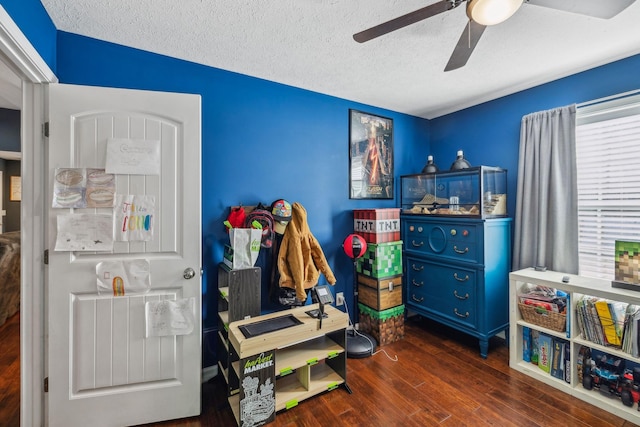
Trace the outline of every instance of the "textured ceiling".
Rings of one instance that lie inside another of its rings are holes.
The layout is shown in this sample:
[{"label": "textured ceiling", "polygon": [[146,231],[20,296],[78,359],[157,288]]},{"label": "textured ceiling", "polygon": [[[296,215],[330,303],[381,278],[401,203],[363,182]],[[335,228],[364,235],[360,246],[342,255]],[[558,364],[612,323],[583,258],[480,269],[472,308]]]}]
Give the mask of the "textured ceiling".
[{"label": "textured ceiling", "polygon": [[496,26],[488,27],[466,66],[454,71],[442,72],[467,22],[463,6],[362,44],[356,43],[351,36],[357,32],[428,5],[434,0],[42,0],[56,27],[61,30],[153,52],[425,118],[432,118],[635,54],[640,53],[640,32],[637,28],[640,11],[640,2],[635,3],[614,18],[605,20],[524,4],[510,20]]}]

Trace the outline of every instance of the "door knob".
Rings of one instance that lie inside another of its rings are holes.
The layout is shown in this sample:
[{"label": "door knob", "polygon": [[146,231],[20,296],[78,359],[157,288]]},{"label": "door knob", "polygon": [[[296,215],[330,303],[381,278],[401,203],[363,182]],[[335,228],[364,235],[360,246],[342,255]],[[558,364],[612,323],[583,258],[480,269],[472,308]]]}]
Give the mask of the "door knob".
[{"label": "door knob", "polygon": [[194,269],[190,268],[186,268],[183,273],[184,280],[185,279],[192,279],[196,274]]}]

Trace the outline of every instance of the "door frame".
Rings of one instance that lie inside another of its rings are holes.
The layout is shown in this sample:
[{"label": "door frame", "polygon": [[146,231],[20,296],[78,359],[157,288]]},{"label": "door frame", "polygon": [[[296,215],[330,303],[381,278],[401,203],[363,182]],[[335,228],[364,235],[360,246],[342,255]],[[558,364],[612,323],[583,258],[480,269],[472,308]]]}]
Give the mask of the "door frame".
[{"label": "door frame", "polygon": [[0,59],[8,65],[22,80],[21,138],[22,156],[21,165],[22,187],[21,216],[21,288],[20,319],[20,351],[21,379],[20,414],[21,426],[41,426],[44,421],[44,402],[43,387],[45,352],[44,327],[44,276],[45,222],[43,201],[45,176],[45,150],[42,125],[46,120],[46,83],[57,83],[58,79],[43,59],[2,6],[0,4]]}]

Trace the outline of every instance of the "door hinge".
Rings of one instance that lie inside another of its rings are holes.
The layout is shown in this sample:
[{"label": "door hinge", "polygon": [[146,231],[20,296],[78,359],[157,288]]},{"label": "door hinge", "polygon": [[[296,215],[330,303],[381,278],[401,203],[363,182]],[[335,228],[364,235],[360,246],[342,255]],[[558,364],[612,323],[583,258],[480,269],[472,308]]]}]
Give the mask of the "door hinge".
[{"label": "door hinge", "polygon": [[43,125],[43,133],[44,137],[49,137],[49,122],[45,122]]},{"label": "door hinge", "polygon": [[48,265],[49,261],[49,251],[47,248],[44,252],[44,264],[47,265]]},{"label": "door hinge", "polygon": [[48,392],[48,377],[45,377],[44,382],[44,391],[45,393]]}]

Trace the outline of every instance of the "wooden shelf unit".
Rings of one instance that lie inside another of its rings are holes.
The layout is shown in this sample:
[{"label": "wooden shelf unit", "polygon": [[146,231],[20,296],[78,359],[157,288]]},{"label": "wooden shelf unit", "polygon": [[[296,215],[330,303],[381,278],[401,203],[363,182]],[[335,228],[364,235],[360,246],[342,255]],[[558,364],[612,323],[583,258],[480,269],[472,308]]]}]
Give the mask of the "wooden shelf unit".
[{"label": "wooden shelf unit", "polygon": [[[610,281],[573,275],[552,271],[539,272],[529,268],[510,273],[510,357],[509,361],[510,367],[535,379],[636,424],[640,424],[640,412],[636,403],[631,407],[624,406],[620,398],[601,395],[596,389],[586,390],[578,380],[577,358],[581,347],[585,346],[640,365],[640,359],[613,347],[602,346],[581,337],[577,321],[576,302],[584,295],[592,296],[631,304],[640,305],[640,292],[612,287]],[[567,322],[568,332],[557,332],[523,320],[517,304],[521,286],[525,283],[544,286],[561,290],[569,294],[568,317]],[[529,328],[566,341],[570,347],[570,382],[556,378],[545,372],[535,365],[523,360],[523,327]],[[567,283],[561,281],[565,276],[569,278]]]},{"label": "wooden shelf unit", "polygon": [[[346,331],[349,321],[347,314],[331,306],[324,306],[327,317],[322,320],[322,328],[319,328],[319,320],[309,316],[306,312],[318,308],[318,303],[265,315],[255,318],[233,322],[229,326],[229,344],[237,358],[231,363],[232,375],[240,380],[241,376],[239,360],[275,350],[275,366],[273,382],[275,382],[275,412],[294,407],[301,401],[323,392],[332,390],[343,384],[346,386]],[[271,319],[291,315],[302,323],[283,329],[248,338],[241,331],[240,326],[259,321]],[[229,402],[237,421],[241,426],[241,392],[229,396]],[[238,387],[242,387],[241,380]]]}]

